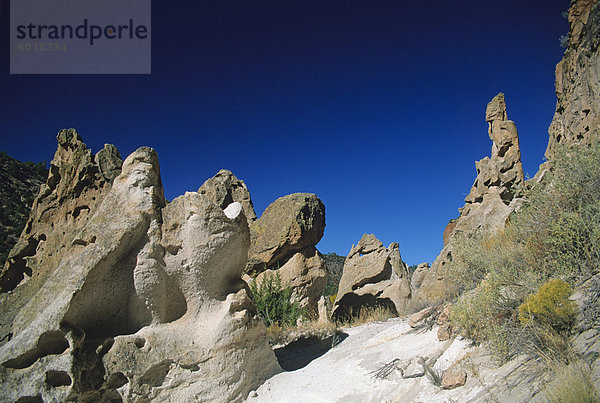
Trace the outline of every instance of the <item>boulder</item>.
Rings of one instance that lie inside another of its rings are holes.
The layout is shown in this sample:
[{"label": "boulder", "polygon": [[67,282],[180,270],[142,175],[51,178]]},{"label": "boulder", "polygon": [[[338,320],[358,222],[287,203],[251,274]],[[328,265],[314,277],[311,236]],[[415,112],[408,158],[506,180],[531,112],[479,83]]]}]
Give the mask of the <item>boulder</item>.
[{"label": "boulder", "polygon": [[248,225],[241,204],[235,203],[223,209],[201,193],[187,193],[166,205],[161,182],[157,155],[151,148],[142,147],[126,158],[121,171],[85,223],[77,227],[54,271],[19,313],[12,324],[13,339],[0,348],[0,400],[13,401],[34,396],[43,401],[145,401],[155,399],[165,401],[230,401],[243,399],[264,380],[280,370],[274,355],[266,342],[266,328],[257,316],[241,276],[245,267],[250,240]]},{"label": "boulder", "polygon": [[409,318],[409,325],[413,328],[417,327],[434,312],[434,308],[432,307],[428,307],[410,315]]},{"label": "boulder", "polygon": [[406,264],[402,261],[397,243],[393,243],[387,248],[372,234],[364,234],[358,244],[351,249],[346,259],[332,315],[337,318],[343,318],[351,312],[357,312],[363,307],[383,306],[396,313],[401,312],[410,299],[411,295],[410,281]]},{"label": "boulder", "polygon": [[448,303],[442,309],[437,319],[438,330],[437,333],[437,337],[439,341],[445,341],[450,339],[452,335],[452,328],[450,322],[450,313],[452,308],[452,304]]},{"label": "boulder", "polygon": [[205,181],[203,185],[199,188],[198,193],[205,195],[214,203],[224,209],[233,202],[240,202],[249,223],[257,219],[249,191],[244,181],[237,179],[231,171],[222,169],[213,177]]},{"label": "boulder", "polygon": [[248,263],[246,267],[246,273],[254,277],[254,281],[263,282],[266,275],[273,275],[277,272],[281,276],[283,286],[291,285],[293,299],[300,302],[301,306],[307,310],[316,313],[318,309],[317,303],[327,284],[327,271],[324,259],[315,247],[323,235],[325,224],[325,207],[321,200],[314,194],[296,193],[278,199],[268,206],[260,218],[250,224],[251,242]]},{"label": "boulder", "polygon": [[423,365],[424,359],[423,357],[415,357],[411,359],[411,360],[408,366],[404,369],[403,374],[403,378],[406,379],[423,377],[425,374],[425,370]]},{"label": "boulder", "polygon": [[442,380],[442,384],[441,385],[442,389],[452,389],[463,386],[466,382],[467,378],[467,373],[463,370],[455,370],[453,371],[448,371],[444,376]]},{"label": "boulder", "polygon": [[446,324],[438,326],[437,337],[439,341],[446,341],[450,339],[452,335],[451,327],[447,324]]},{"label": "boulder", "polygon": [[325,225],[325,207],[321,200],[314,194],[302,193],[296,193],[279,198],[268,206],[259,219],[251,223],[251,243],[248,262],[246,271],[252,275],[268,269],[276,269],[281,266],[296,253],[308,247],[315,246],[323,236]]}]

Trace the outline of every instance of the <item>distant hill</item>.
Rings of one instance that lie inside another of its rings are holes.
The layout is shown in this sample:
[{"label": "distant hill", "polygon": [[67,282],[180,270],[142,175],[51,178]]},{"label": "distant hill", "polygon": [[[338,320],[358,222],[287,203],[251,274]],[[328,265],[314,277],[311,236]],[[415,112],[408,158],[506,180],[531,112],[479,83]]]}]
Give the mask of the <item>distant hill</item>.
[{"label": "distant hill", "polygon": [[346,257],[338,255],[334,253],[323,254],[325,260],[328,274],[328,280],[326,288],[324,292],[325,295],[334,295],[337,293],[338,287],[342,274],[344,264]]},{"label": "distant hill", "polygon": [[45,182],[48,175],[45,163],[21,162],[9,156],[4,152],[0,152],[0,268],[4,265],[7,255],[17,242],[27,220],[33,202],[39,191],[41,184]]}]

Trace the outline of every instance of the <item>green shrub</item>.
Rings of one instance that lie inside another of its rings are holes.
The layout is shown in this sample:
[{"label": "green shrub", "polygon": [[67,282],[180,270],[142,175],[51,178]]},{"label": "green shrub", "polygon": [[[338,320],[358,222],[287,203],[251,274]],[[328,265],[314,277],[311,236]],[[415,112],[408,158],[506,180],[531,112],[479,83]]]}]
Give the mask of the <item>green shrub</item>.
[{"label": "green shrub", "polygon": [[557,148],[553,162],[553,170],[547,174],[544,186],[538,186],[525,193],[526,205],[512,220],[520,242],[525,244],[535,263],[535,270],[543,272],[546,278],[559,277],[571,283],[582,277],[587,277],[595,273],[600,265],[600,144],[590,147]]},{"label": "green shrub", "polygon": [[514,287],[503,283],[501,278],[494,273],[490,273],[477,288],[461,296],[453,307],[450,316],[451,323],[456,330],[465,336],[477,342],[487,342],[500,361],[505,361],[511,357],[510,345],[511,331],[515,325],[515,314],[518,304],[514,297]]},{"label": "green shrub", "polygon": [[292,326],[296,324],[297,320],[301,315],[301,311],[297,301],[292,302],[291,297],[292,291],[290,286],[282,287],[280,274],[276,273],[275,275],[266,275],[263,281],[258,285],[256,280],[249,284],[258,313],[261,317],[267,326],[275,325],[278,326]]},{"label": "green shrub", "polygon": [[572,290],[571,286],[563,280],[559,279],[552,279],[541,286],[537,292],[528,296],[525,301],[519,308],[519,321],[524,325],[528,325],[533,321],[550,327],[557,331],[569,331],[574,323],[578,311],[577,306],[573,301],[569,300]]}]

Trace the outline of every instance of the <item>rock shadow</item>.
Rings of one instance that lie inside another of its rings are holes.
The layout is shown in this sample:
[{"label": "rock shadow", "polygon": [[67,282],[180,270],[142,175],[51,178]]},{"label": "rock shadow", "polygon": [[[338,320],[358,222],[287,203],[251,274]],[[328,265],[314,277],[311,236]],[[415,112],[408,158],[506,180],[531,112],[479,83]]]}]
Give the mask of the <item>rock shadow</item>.
[{"label": "rock shadow", "polygon": [[320,357],[332,348],[343,342],[349,335],[341,331],[324,339],[314,336],[299,339],[294,341],[283,347],[278,348],[274,350],[277,359],[279,364],[284,371],[294,371],[304,367],[314,360]]}]

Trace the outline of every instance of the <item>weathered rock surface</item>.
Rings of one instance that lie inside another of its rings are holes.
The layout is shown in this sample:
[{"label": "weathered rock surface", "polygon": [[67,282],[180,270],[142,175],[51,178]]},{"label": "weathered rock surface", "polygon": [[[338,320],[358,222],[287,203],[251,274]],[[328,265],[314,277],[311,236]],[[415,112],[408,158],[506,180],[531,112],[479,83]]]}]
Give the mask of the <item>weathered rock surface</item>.
[{"label": "weathered rock surface", "polygon": [[[113,146],[108,145],[96,155],[103,158],[95,158],[73,128],[59,131],[57,138],[59,145],[54,157],[50,164],[50,171],[46,184],[42,185],[40,192],[33,205],[31,213],[20,240],[10,254],[0,276],[0,291],[4,292],[14,289],[23,279],[25,275],[29,277],[42,275],[36,264],[43,260],[43,269],[52,270],[61,258],[68,239],[86,222],[92,209],[99,203],[110,186],[110,182],[101,173],[101,165],[96,161],[102,161],[105,168],[109,166],[112,173],[120,169],[121,161],[119,154],[112,151]],[[37,259],[28,259],[35,254]]]},{"label": "weathered rock surface", "polygon": [[467,375],[466,371],[462,370],[457,370],[453,371],[450,371],[444,375],[441,385],[442,389],[452,389],[466,385],[465,384],[467,379]]},{"label": "weathered rock surface", "polygon": [[248,263],[246,271],[250,273],[258,273],[267,269],[275,269],[282,266],[292,256],[297,252],[311,246],[315,246],[322,238],[325,226],[325,207],[321,200],[314,194],[302,193],[295,193],[278,199],[267,207],[261,217],[251,224],[251,244]]},{"label": "weathered rock surface", "polygon": [[222,169],[213,177],[205,181],[198,191],[201,194],[205,195],[212,201],[223,209],[235,201],[240,203],[249,222],[253,222],[257,218],[248,189],[244,181],[240,180],[229,170]]},{"label": "weathered rock surface", "polygon": [[282,285],[289,285],[292,290],[292,301],[298,301],[301,307],[311,310],[315,309],[326,285],[327,281],[327,273],[323,257],[315,247],[308,247],[296,253],[282,266],[276,270],[268,269],[260,273],[254,280],[259,284],[263,282],[267,276],[274,276],[277,272],[281,279]]},{"label": "weathered rock surface", "polygon": [[323,235],[325,224],[325,207],[321,200],[314,194],[296,193],[278,199],[266,208],[261,217],[250,224],[251,238],[251,244],[246,272],[256,277],[254,281],[263,282],[265,275],[273,275],[278,272],[284,286],[291,285],[294,299],[300,302],[301,306],[313,311],[317,312],[317,303],[327,284],[327,272],[324,259],[315,246],[320,240]]},{"label": "weathered rock surface", "polygon": [[448,226],[444,234],[444,247],[423,279],[420,286],[415,292],[415,298],[434,303],[444,298],[449,291],[443,277],[443,268],[452,258],[453,241],[460,235],[468,235],[480,232],[487,234],[495,233],[505,227],[509,215],[519,207],[520,199],[516,196],[519,189],[523,186],[524,180],[517,130],[515,124],[507,118],[504,94],[500,93],[488,105],[486,111],[486,120],[489,126],[488,133],[493,143],[492,147],[491,156],[476,162],[477,176],[469,194],[465,200],[465,206],[460,209],[460,217],[452,223],[452,229],[448,232]]},{"label": "weathered rock surface", "polygon": [[457,220],[455,219],[451,219],[444,230],[443,235],[443,246],[446,246],[450,238],[450,236],[456,226],[457,222]]},{"label": "weathered rock surface", "polygon": [[504,94],[500,93],[491,100],[486,109],[486,120],[489,126],[488,133],[493,143],[492,147],[491,158],[486,157],[476,163],[477,177],[469,195],[465,198],[466,206],[462,209],[467,209],[465,216],[474,203],[482,203],[486,194],[495,189],[501,200],[508,205],[512,200],[516,191],[522,184],[524,180],[517,129],[514,122],[507,119],[506,107]]},{"label": "weathered rock surface", "polygon": [[571,297],[577,304],[580,311],[579,320],[573,335],[573,343],[574,349],[582,359],[584,363],[590,367],[592,380],[597,390],[600,390],[600,329],[598,325],[600,322],[600,308],[598,310],[600,294],[600,274],[596,274],[578,286]]},{"label": "weathered rock surface", "polygon": [[94,156],[73,128],[59,131],[57,137],[58,147],[50,166],[50,170],[46,183],[41,186],[40,191],[33,203],[31,212],[20,238],[8,257],[0,276],[0,306],[0,343],[6,342],[10,336],[10,326],[16,314],[35,294],[54,271],[60,262],[70,251],[71,244],[77,234],[86,224],[106,195],[110,190],[115,173],[120,172],[122,162],[119,154],[114,146],[108,145]]},{"label": "weathered rock surface", "polygon": [[331,315],[331,307],[332,309],[331,303],[328,297],[321,295],[318,302],[318,322],[321,323],[328,323]]},{"label": "weathered rock surface", "polygon": [[350,311],[358,312],[361,307],[372,306],[381,306],[386,307],[395,312],[400,312],[411,297],[410,281],[406,264],[402,261],[397,243],[393,243],[387,248],[372,234],[364,234],[358,244],[351,249],[346,259],[332,315],[338,319],[347,316]]},{"label": "weathered rock surface", "polygon": [[590,144],[600,139],[600,7],[597,0],[577,0],[572,3],[568,15],[569,27],[568,44],[563,57],[556,67],[556,78],[555,87],[557,99],[556,111],[549,129],[550,138],[546,152],[546,157],[550,160],[558,144]]},{"label": "weathered rock surface", "polygon": [[414,313],[409,316],[409,325],[413,328],[417,327],[420,324],[434,312],[434,310],[432,307],[428,307]]},{"label": "weathered rock surface", "polygon": [[[126,159],[119,174],[85,221],[65,244],[61,258],[43,286],[19,312],[14,321],[12,339],[0,349],[0,400],[15,401],[27,397],[45,401],[107,401],[111,400],[142,401],[153,399],[160,401],[229,401],[242,399],[261,382],[279,370],[275,357],[266,342],[264,323],[254,315],[254,308],[241,277],[246,263],[250,239],[248,226],[241,204],[235,203],[223,209],[200,193],[187,193],[166,205],[161,182],[157,156],[153,149],[142,147]],[[70,183],[84,195],[95,182],[87,180],[82,183]],[[68,176],[55,176],[55,189],[71,190],[64,181]],[[77,165],[77,178],[89,178]],[[85,151],[78,137],[74,144]],[[57,154],[71,155],[59,147]]]},{"label": "weathered rock surface", "polygon": [[413,273],[411,277],[411,288],[413,292],[417,290],[421,285],[427,273],[430,269],[430,267],[428,263],[420,263],[417,267],[415,271]]},{"label": "weathered rock surface", "polygon": [[450,315],[452,307],[452,304],[449,303],[444,306],[440,314],[437,319],[437,325],[439,326],[437,336],[439,341],[445,341],[450,339],[452,335],[452,327],[450,321]]}]

